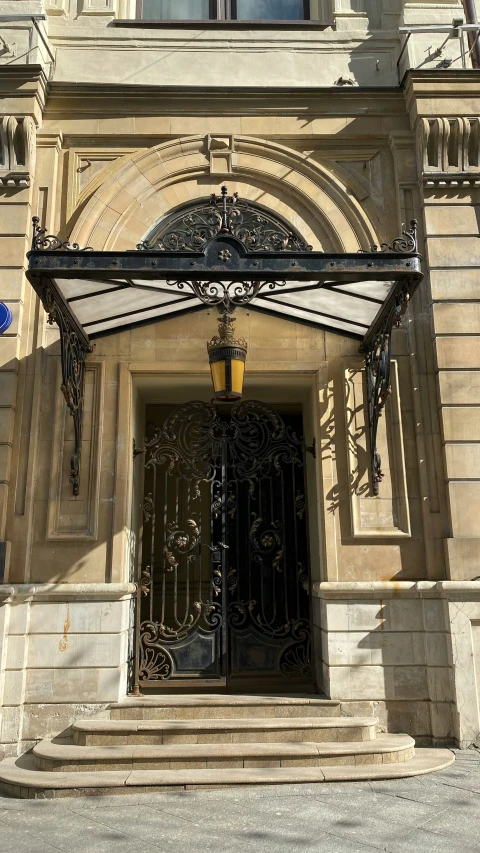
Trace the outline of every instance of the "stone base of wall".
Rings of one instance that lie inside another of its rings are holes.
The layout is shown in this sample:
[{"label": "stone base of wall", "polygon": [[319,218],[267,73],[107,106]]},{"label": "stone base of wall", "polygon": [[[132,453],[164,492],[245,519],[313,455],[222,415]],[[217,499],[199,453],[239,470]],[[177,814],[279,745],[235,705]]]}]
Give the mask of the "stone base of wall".
[{"label": "stone base of wall", "polygon": [[[455,746],[457,742],[454,732],[453,720],[454,716],[454,703],[432,703],[428,701],[404,700],[366,701],[342,701],[342,714],[348,716],[376,716],[379,720],[379,731],[387,733],[408,733],[414,738],[418,747],[448,747]],[[444,726],[445,736],[432,735],[432,713],[440,716]]]},{"label": "stone base of wall", "polygon": [[[345,715],[378,715],[382,730],[406,733],[416,738],[418,745],[447,745],[455,742],[465,749],[480,739],[480,582],[435,582],[327,583],[314,585],[313,599],[315,660],[326,694],[342,701]],[[20,753],[42,738],[61,734],[79,717],[108,715],[108,705],[123,698],[127,692],[128,660],[131,648],[134,584],[50,584],[36,585],[0,586],[0,757]]]},{"label": "stone base of wall", "polygon": [[480,694],[478,689],[480,673],[480,582],[424,582],[324,583],[314,585],[314,634],[317,671],[322,668],[324,688],[328,695],[339,699],[356,714],[366,701],[379,717],[381,726],[391,732],[405,732],[417,738],[419,744],[445,745],[454,742],[466,749],[480,737]]},{"label": "stone base of wall", "polygon": [[24,751],[41,738],[56,735],[66,730],[76,718],[107,714],[108,704],[123,698],[127,690],[127,672],[133,620],[132,602],[135,589],[133,584],[47,584],[0,586],[0,747],[5,755],[14,755]]}]

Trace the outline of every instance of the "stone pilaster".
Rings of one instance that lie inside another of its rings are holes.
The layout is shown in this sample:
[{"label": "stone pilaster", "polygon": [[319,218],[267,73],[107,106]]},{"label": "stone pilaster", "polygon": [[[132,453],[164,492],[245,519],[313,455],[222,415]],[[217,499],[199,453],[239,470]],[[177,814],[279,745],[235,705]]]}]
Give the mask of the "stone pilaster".
[{"label": "stone pilaster", "polygon": [[17,481],[17,490],[9,489],[16,479],[15,444],[20,437],[24,421],[23,412],[30,402],[23,394],[23,378],[28,370],[34,345],[33,322],[34,297],[24,278],[26,255],[29,246],[32,209],[33,177],[35,162],[35,129],[41,119],[45,78],[38,66],[0,69],[1,108],[0,113],[0,296],[11,308],[14,320],[7,333],[0,338],[0,540],[6,543],[3,548],[5,559],[0,572],[7,578],[12,558],[11,544],[13,529],[7,518],[7,514],[12,518],[11,510],[21,516],[25,510],[21,495],[23,484]]},{"label": "stone pilaster", "polygon": [[418,143],[418,159],[424,202],[425,248],[429,271],[432,330],[438,382],[438,403],[443,442],[444,466],[449,509],[449,530],[444,542],[449,579],[469,581],[480,576],[480,353],[480,274],[478,270],[480,205],[480,125],[478,111],[479,83],[474,73],[464,72],[436,82],[437,97],[432,99],[429,80],[412,78],[408,86]]}]

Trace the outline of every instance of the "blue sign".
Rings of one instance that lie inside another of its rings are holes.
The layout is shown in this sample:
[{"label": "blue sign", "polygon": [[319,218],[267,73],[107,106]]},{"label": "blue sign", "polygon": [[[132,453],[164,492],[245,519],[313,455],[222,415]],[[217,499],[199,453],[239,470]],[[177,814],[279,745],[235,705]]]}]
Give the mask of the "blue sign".
[{"label": "blue sign", "polygon": [[12,322],[12,313],[9,307],[4,303],[0,301],[0,335],[6,332],[10,326]]}]

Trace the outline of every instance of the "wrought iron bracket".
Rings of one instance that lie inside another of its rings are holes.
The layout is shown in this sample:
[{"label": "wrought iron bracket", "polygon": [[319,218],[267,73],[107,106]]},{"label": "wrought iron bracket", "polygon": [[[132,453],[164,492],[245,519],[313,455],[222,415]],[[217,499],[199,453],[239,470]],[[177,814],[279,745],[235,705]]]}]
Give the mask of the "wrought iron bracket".
[{"label": "wrought iron bracket", "polygon": [[135,438],[133,438],[133,460],[135,461],[136,457],[140,455],[145,455],[146,453],[146,449],[137,447],[136,444]]},{"label": "wrought iron bracket", "polygon": [[371,486],[373,495],[378,496],[380,484],[384,476],[382,469],[382,460],[377,448],[377,438],[379,421],[386,403],[391,393],[391,356],[392,334],[393,329],[400,327],[402,315],[406,312],[413,287],[412,282],[408,280],[397,285],[390,298],[386,301],[384,309],[362,344],[360,351],[365,354],[365,359],[367,394]]},{"label": "wrought iron bracket", "polygon": [[62,376],[62,383],[61,388],[68,408],[73,418],[74,428],[74,450],[71,457],[71,465],[69,479],[75,496],[78,496],[80,487],[80,470],[82,441],[85,383],[85,363],[86,355],[92,352],[92,347],[88,338],[81,327],[76,323],[66,303],[52,281],[48,279],[42,279],[38,286],[37,292],[48,317],[49,324],[57,323],[60,333]]},{"label": "wrought iron bracket", "polygon": [[315,460],[317,454],[316,449],[316,439],[314,436],[312,443],[312,445],[308,446],[304,446],[304,452],[312,455]]}]

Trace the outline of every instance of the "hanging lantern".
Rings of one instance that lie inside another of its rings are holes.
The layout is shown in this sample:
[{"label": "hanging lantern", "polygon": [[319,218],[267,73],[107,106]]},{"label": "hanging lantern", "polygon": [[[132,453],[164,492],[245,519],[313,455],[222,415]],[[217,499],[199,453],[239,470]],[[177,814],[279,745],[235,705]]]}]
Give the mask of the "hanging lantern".
[{"label": "hanging lantern", "polygon": [[207,346],[214,390],[216,399],[226,401],[240,400],[242,396],[247,346],[246,340],[234,338],[234,327],[235,319],[225,310],[218,325],[219,334],[210,341]]}]

